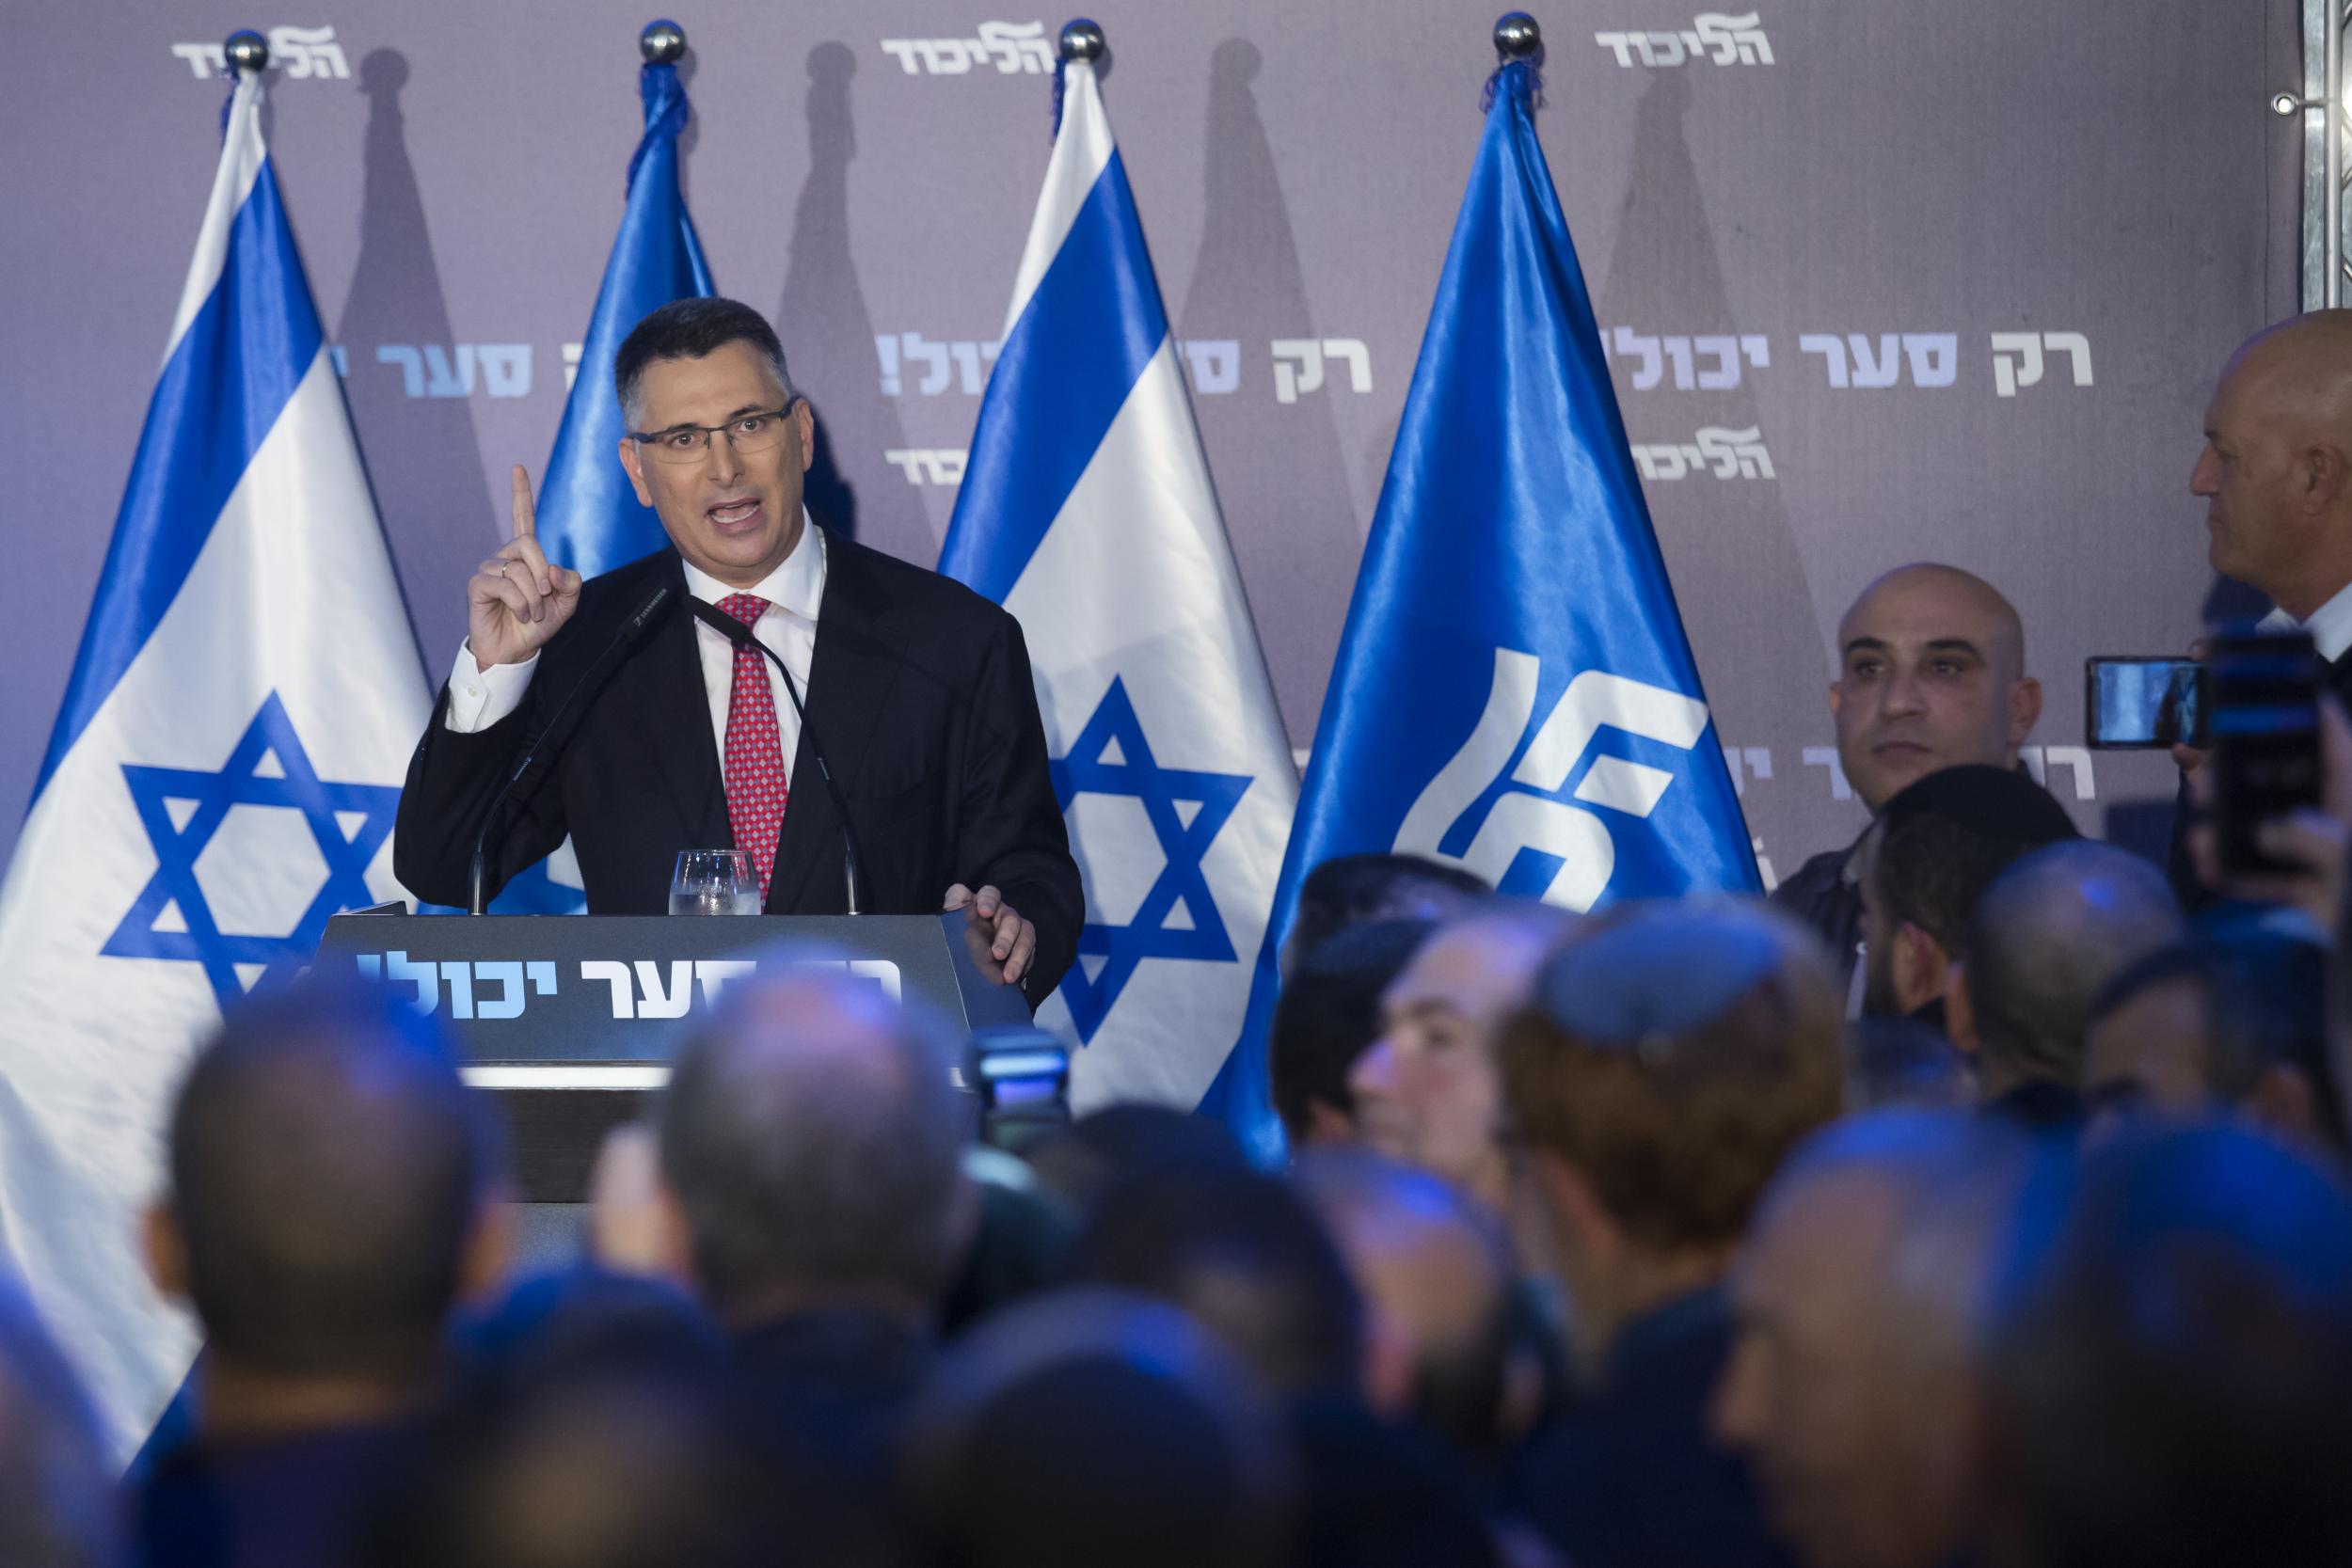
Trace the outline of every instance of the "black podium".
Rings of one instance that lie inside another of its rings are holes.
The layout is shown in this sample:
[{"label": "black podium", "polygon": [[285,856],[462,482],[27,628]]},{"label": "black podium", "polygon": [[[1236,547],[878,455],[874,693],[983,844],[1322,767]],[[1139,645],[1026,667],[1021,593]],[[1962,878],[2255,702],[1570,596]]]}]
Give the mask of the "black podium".
[{"label": "black podium", "polygon": [[342,963],[415,992],[418,1007],[447,1019],[464,1054],[468,1082],[498,1098],[509,1125],[516,1176],[524,1202],[579,1202],[605,1132],[642,1112],[645,1096],[663,1083],[678,1035],[738,978],[785,969],[828,968],[870,982],[890,997],[917,996],[980,1040],[993,1033],[1026,1036],[1031,1015],[1022,993],[983,973],[987,945],[964,911],[923,915],[756,917],[338,915],[329,920],[317,962]]}]

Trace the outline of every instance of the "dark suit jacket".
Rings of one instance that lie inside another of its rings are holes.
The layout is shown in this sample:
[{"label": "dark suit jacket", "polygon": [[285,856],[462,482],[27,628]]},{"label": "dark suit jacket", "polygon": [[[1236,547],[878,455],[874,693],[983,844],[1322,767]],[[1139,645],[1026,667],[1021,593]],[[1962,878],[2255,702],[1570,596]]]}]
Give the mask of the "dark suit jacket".
[{"label": "dark suit jacket", "polygon": [[[812,756],[819,738],[854,832],[867,913],[935,912],[949,884],[993,885],[1037,927],[1037,952],[1025,991],[1032,1004],[1049,994],[1074,958],[1084,898],[1053,785],[1025,644],[1013,618],[959,583],[832,535],[799,746],[766,909],[771,913],[846,913],[841,823]],[[444,728],[445,689],[409,766],[397,819],[394,869],[400,880],[421,899],[463,905],[472,843],[500,787],[567,692],[659,585],[670,584],[675,596],[579,701],[516,789],[521,808],[497,845],[488,874],[493,891],[571,836],[593,913],[665,913],[676,852],[734,843],[680,558],[668,548],[587,581],[572,620],[546,644],[526,698],[516,713],[474,736]]]}]

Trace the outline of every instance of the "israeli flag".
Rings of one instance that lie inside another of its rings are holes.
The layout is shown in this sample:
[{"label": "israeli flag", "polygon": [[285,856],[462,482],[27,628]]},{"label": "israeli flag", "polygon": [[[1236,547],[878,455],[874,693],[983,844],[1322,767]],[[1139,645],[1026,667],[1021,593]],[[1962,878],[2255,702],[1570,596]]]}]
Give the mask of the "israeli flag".
[{"label": "israeli flag", "polygon": [[660,549],[669,542],[655,512],[638,501],[616,454],[624,425],[615,392],[614,362],[620,343],[645,314],[677,299],[713,294],[712,278],[682,193],[677,143],[691,110],[674,64],[647,63],[640,71],[644,130],[628,165],[625,211],[595,303],[586,338],[536,503],[536,532],[549,560],[592,577]]},{"label": "israeli flag", "polygon": [[155,1296],[134,1247],[138,1209],[163,1190],[162,1134],[170,1099],[195,1043],[245,990],[306,965],[331,912],[398,896],[389,842],[407,755],[428,715],[428,692],[335,373],[261,135],[262,78],[247,73],[231,97],[222,157],[89,618],[0,900],[0,1245],[87,1382],[119,1457],[128,1457],[182,1379],[196,1345],[192,1325]]},{"label": "israeli flag", "polygon": [[1210,1084],[1245,1009],[1248,958],[1259,948],[1296,794],[1296,775],[1201,451],[1174,343],[1091,64],[1065,64],[1061,119],[939,567],[1013,612],[1028,641],[1058,796],[1084,877],[1088,911],[1076,963],[1038,1018],[1077,1044],[1071,1089],[1076,1110],[1134,1099],[1192,1108]]},{"label": "israeli flag", "polygon": [[1279,1158],[1282,1132],[1269,1106],[1264,1035],[1278,987],[1276,957],[1307,872],[1328,858],[1356,852],[1402,851],[1463,865],[1510,893],[1584,911],[1621,898],[1760,889],[1751,844],[1636,475],[1581,274],[1532,119],[1533,67],[1514,61],[1500,71],[1358,578],[1242,1035],[1208,1101],[1263,1159]]}]

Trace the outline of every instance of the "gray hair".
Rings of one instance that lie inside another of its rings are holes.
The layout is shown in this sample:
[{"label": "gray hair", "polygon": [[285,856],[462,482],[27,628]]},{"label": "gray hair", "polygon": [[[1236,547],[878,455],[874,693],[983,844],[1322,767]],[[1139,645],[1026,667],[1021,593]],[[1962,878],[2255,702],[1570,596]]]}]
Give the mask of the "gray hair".
[{"label": "gray hair", "polygon": [[686,1216],[697,1281],[722,1313],[754,1303],[763,1293],[883,1292],[925,1303],[937,1293],[955,1259],[961,1153],[973,1125],[970,1102],[950,1081],[961,1043],[947,1026],[918,1003],[894,1004],[871,982],[851,978],[837,959],[796,949],[762,956],[760,974],[732,983],[716,1016],[685,1043],[657,1113],[661,1168]]}]

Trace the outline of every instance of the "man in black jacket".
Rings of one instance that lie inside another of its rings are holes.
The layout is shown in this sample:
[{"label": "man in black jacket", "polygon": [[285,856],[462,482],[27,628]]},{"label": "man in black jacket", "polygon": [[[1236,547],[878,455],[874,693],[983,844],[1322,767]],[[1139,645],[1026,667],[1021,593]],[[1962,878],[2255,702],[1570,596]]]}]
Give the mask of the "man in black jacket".
[{"label": "man in black jacket", "polygon": [[[516,469],[514,538],[469,581],[469,638],[410,766],[397,824],[395,873],[420,897],[464,903],[470,852],[497,797],[533,741],[549,736],[514,793],[513,821],[490,824],[489,890],[572,837],[592,911],[663,913],[678,851],[731,846],[751,852],[768,913],[845,912],[844,835],[854,844],[864,910],[900,913],[969,907],[1008,982],[1042,1000],[1073,960],[1084,899],[1056,798],[1024,640],[1017,622],[964,587],[813,527],[801,500],[815,433],[809,404],[791,388],[778,339],[758,313],[731,300],[675,301],[641,321],[616,356],[616,384],[630,430],[618,452],[641,500],[656,509],[673,547],[588,580],[547,560],[535,538],[528,476]],[[744,627],[783,660],[798,694],[758,649],[729,639],[690,598]],[[636,636],[625,627],[662,588],[670,592]],[[565,714],[557,711],[583,677],[591,680]]]},{"label": "man in black jacket", "polygon": [[[1842,773],[1874,820],[1887,801],[1911,783],[1941,769],[1967,763],[2016,768],[2019,748],[2041,715],[2041,683],[2026,673],[2022,622],[2006,598],[1983,579],[1951,565],[1916,563],[1891,570],[1867,587],[1840,621],[1837,635],[1838,673],[1829,691]],[[1851,975],[1862,927],[1854,845],[1814,856],[1774,890],[1774,902],[1819,931],[1846,975]]]}]

